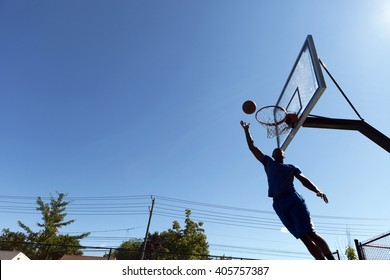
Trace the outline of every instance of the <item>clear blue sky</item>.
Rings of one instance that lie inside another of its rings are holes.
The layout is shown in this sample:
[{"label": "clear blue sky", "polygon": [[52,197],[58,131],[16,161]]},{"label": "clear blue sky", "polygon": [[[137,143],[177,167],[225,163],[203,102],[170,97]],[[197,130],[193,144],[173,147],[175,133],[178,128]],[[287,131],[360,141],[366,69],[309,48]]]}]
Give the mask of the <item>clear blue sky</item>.
[{"label": "clear blue sky", "polygon": [[[365,120],[386,135],[390,135],[388,122],[390,46],[390,3],[386,1],[304,1],[184,1],[178,0],[156,1],[17,1],[1,0],[0,9],[0,227],[18,231],[17,221],[21,220],[33,228],[40,218],[34,209],[36,197],[64,192],[74,201],[67,217],[77,219],[64,232],[93,232],[83,245],[115,247],[131,237],[143,238],[146,228],[151,194],[157,199],[150,230],[160,232],[169,228],[175,219],[184,224],[184,208],[192,208],[194,221],[203,220],[212,254],[264,259],[311,259],[302,243],[282,231],[267,194],[266,178],[262,167],[253,157],[247,148],[240,120],[252,122],[252,134],[257,145],[268,155],[275,146],[275,141],[266,138],[265,130],[255,123],[254,117],[241,112],[241,103],[250,98],[260,106],[275,103],[307,34],[312,34],[319,55]],[[318,232],[325,237],[332,249],[343,251],[348,243],[348,232],[352,243],[355,238],[363,241],[390,230],[389,153],[357,132],[302,128],[286,151],[286,162],[295,164],[329,197],[327,205],[297,182],[295,187],[306,199]],[[325,75],[328,87],[312,113],[330,117],[357,118],[329,78]]]}]

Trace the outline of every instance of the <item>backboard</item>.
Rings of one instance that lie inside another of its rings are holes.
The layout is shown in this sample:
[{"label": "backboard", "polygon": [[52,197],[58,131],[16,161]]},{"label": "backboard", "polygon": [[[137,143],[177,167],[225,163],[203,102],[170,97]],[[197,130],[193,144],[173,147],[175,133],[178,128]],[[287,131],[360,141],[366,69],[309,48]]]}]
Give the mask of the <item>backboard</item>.
[{"label": "backboard", "polygon": [[289,112],[295,112],[298,116],[298,121],[295,127],[285,134],[276,135],[277,142],[277,146],[285,150],[292,140],[325,90],[326,86],[312,36],[308,35],[298,56],[278,99],[275,105],[285,108]]}]

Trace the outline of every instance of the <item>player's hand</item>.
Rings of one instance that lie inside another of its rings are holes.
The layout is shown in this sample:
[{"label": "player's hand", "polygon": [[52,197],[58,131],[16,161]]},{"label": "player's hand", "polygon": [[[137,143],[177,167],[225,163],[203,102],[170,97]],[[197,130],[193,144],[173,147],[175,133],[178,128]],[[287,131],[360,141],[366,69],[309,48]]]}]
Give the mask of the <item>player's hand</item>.
[{"label": "player's hand", "polygon": [[325,203],[328,203],[328,199],[326,195],[324,193],[320,192],[319,193],[318,191],[317,196],[324,200]]},{"label": "player's hand", "polygon": [[245,129],[249,129],[250,125],[250,123],[247,123],[241,120],[240,122],[241,126]]}]

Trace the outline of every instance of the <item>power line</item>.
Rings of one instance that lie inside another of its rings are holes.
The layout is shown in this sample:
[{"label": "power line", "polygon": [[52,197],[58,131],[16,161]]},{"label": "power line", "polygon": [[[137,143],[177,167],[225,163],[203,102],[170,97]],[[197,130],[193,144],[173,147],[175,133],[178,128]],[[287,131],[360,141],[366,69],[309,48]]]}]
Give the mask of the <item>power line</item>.
[{"label": "power line", "polygon": [[131,228],[120,229],[106,230],[90,231],[85,231],[69,232],[63,232],[63,234],[76,234],[88,232],[93,233],[111,232],[128,231],[136,229],[133,227]]},{"label": "power line", "polygon": [[[208,224],[212,224],[270,230],[280,230],[282,225],[274,212],[255,209],[237,207],[179,199],[162,196],[154,196],[156,199],[155,213],[157,216],[178,219],[182,219],[184,210],[189,208],[192,212],[191,217],[202,221]],[[150,199],[150,195],[140,195],[132,196],[122,195],[124,196],[80,197],[68,197],[71,202],[67,208],[67,213],[76,216],[145,216],[149,214]],[[377,224],[368,224],[363,222],[370,221],[379,223],[383,221],[389,221],[389,219],[357,217],[312,215],[317,218],[316,227],[324,233],[336,235],[345,234],[346,226],[356,234],[367,236],[371,236],[375,231],[375,227],[383,227],[383,225]],[[37,197],[0,195],[0,213],[31,214],[37,214],[37,208],[32,206]],[[50,199],[50,197],[45,197],[45,199]]]}]

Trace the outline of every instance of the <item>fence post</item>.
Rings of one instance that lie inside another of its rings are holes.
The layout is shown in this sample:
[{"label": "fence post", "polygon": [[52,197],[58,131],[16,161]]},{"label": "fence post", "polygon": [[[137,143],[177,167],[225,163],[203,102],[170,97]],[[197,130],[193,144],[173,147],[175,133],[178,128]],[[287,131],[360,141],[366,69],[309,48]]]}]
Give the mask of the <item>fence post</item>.
[{"label": "fence post", "polygon": [[355,244],[359,260],[363,260],[365,259],[364,256],[362,249],[361,243],[356,239],[354,239]]},{"label": "fence post", "polygon": [[339,250],[336,250],[336,252],[332,254],[336,254],[338,259],[339,261],[340,259],[340,257]]}]

